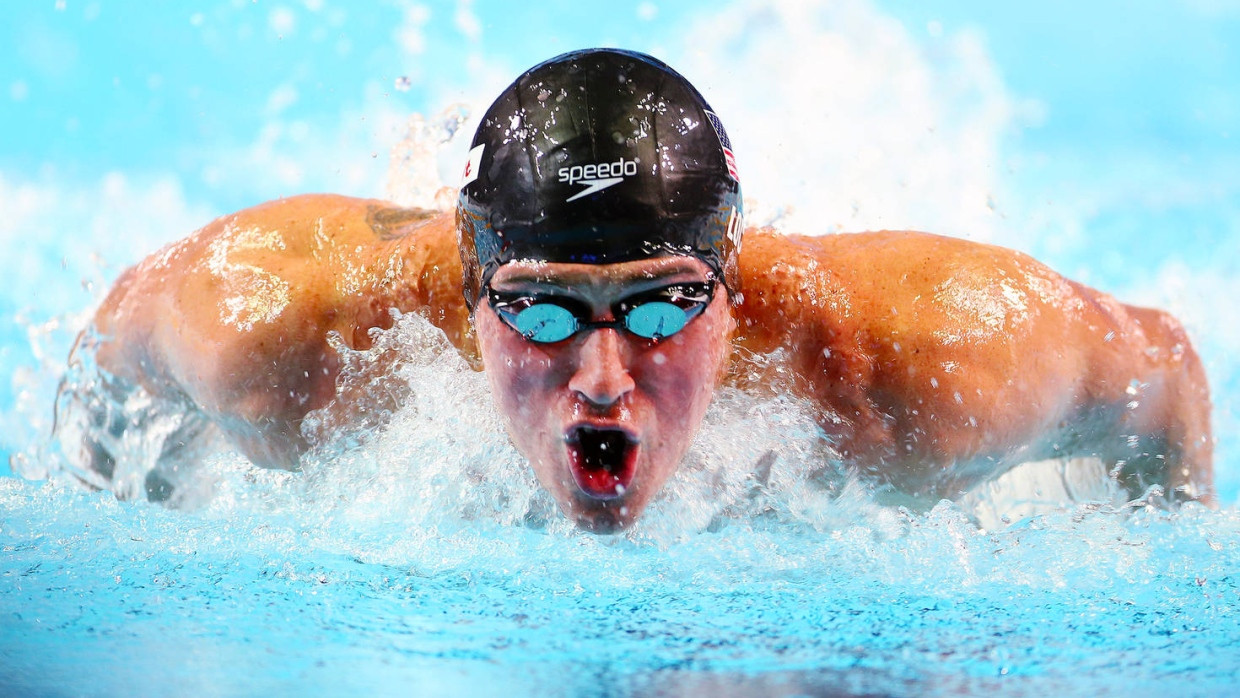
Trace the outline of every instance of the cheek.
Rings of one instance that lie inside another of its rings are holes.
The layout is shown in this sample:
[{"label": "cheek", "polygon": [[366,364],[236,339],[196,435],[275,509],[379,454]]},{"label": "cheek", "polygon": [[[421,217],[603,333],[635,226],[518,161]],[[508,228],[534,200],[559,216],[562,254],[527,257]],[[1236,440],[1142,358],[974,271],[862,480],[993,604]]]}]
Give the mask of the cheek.
[{"label": "cheek", "polygon": [[495,318],[479,316],[477,323],[479,347],[492,393],[504,414],[510,421],[525,423],[546,412],[546,405],[556,384],[551,359],[543,352],[516,336]]},{"label": "cheek", "polygon": [[713,392],[713,383],[708,365],[712,363],[704,355],[691,350],[691,345],[677,346],[669,341],[666,345],[655,349],[648,358],[643,374],[646,378],[644,385],[647,393],[658,400],[661,407],[683,410],[703,392],[708,394]]},{"label": "cheek", "polygon": [[644,387],[652,397],[663,424],[676,426],[681,429],[695,429],[712,397],[727,354],[726,315],[722,318],[704,317],[689,330],[673,336],[660,346],[653,348],[644,360]]}]

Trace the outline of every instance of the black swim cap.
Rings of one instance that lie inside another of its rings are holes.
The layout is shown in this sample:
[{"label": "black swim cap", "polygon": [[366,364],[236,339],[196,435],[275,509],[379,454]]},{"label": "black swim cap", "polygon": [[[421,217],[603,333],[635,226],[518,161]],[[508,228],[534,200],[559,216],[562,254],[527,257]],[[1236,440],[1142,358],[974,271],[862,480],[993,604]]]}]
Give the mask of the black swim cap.
[{"label": "black swim cap", "polygon": [[473,140],[458,199],[457,229],[464,274],[464,295],[471,310],[498,266],[516,260],[591,263],[608,263],[663,256],[688,255],[703,259],[733,293],[739,291],[738,254],[744,223],[740,188],[729,140],[721,123],[696,88],[664,63],[642,53],[612,49],[591,49],[564,54],[531,68],[504,90],[484,115]]}]

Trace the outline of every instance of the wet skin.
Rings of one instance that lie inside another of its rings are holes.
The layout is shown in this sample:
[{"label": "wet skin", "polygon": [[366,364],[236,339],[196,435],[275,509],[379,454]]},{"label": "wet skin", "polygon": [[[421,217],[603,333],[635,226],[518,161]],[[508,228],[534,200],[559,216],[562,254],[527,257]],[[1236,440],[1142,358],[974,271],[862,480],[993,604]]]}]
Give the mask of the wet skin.
[{"label": "wet skin", "polygon": [[[1120,470],[1133,490],[1156,482],[1181,497],[1212,501],[1210,402],[1203,368],[1180,324],[1164,312],[1121,304],[1110,296],[1069,281],[1025,255],[1001,248],[921,233],[889,231],[809,238],[748,229],[740,259],[742,301],[730,308],[736,328],[729,379],[760,389],[766,379],[750,380],[748,356],[781,350],[780,388],[811,399],[820,409],[821,425],[848,465],[930,500],[952,496],[1021,462],[1052,457],[1097,456]],[[727,332],[701,317],[689,324],[680,343],[644,348],[617,330],[594,330],[556,347],[529,347],[481,303],[472,321],[460,294],[461,270],[452,215],[410,211],[379,201],[311,194],[275,201],[219,219],[123,273],[95,316],[99,366],[163,398],[190,404],[257,465],[294,468],[304,447],[299,421],[333,397],[339,361],[325,339],[334,330],[353,348],[367,348],[371,328],[391,326],[390,309],[423,313],[471,360],[479,360],[474,327],[496,397],[515,441],[564,510],[588,526],[622,525],[636,515],[672,471],[715,383],[715,339]],[[607,419],[626,410],[644,439],[626,517],[564,485],[563,430],[574,413]],[[631,278],[596,267],[564,271],[602,319]],[[521,383],[550,409],[537,429],[523,429],[533,412],[512,388]],[[679,357],[708,337],[695,351],[708,358],[696,377],[675,371]],[[686,414],[670,416],[653,399],[661,394]],[[716,299],[710,311],[724,325],[727,306]],[[666,370],[667,388],[642,382]],[[496,283],[522,282],[504,267]],[[661,352],[669,368],[652,365]],[[619,391],[618,408],[606,404]]]},{"label": "wet skin", "polygon": [[[554,496],[564,513],[586,529],[607,532],[623,528],[635,520],[679,464],[701,422],[728,357],[732,322],[725,288],[718,286],[709,307],[677,333],[656,342],[613,327],[583,331],[561,342],[542,344],[530,341],[502,321],[486,301],[480,303],[474,316],[477,339],[491,389],[514,444],[529,460],[541,484]],[[710,268],[696,258],[678,257],[604,265],[511,263],[498,269],[490,286],[504,292],[551,293],[585,302],[593,311],[592,320],[614,321],[612,306],[627,296],[679,283],[706,281]],[[622,431],[633,449],[632,478],[624,478],[617,496],[597,493],[581,483],[582,472],[573,435],[582,428]]]}]

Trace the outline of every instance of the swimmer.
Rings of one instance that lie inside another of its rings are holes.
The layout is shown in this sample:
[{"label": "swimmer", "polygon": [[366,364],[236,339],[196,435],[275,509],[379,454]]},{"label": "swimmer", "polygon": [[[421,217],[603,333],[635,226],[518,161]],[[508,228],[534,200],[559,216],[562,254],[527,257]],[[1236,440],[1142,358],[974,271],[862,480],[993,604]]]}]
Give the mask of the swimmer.
[{"label": "swimmer", "polygon": [[[311,195],[280,199],[218,219],[122,273],[74,351],[91,353],[100,370],[102,397],[61,395],[78,403],[172,405],[178,419],[96,413],[76,455],[80,478],[99,488],[111,487],[119,443],[127,431],[162,428],[167,458],[216,432],[259,466],[295,470],[307,445],[299,424],[334,397],[341,361],[327,340],[334,331],[354,350],[370,347],[372,329],[392,326],[392,311],[423,314],[484,371],[512,441],[566,516],[588,531],[612,532],[630,525],[676,471],[721,380],[741,380],[746,356],[777,355],[788,389],[816,404],[823,430],[847,466],[928,501],[955,496],[1026,461],[1084,456],[1099,458],[1134,496],[1160,484],[1168,499],[1212,502],[1210,403],[1204,369],[1179,322],[1164,312],[1127,305],[1060,276],[1023,253],[926,233],[890,231],[805,237],[744,228],[740,181],[724,125],[693,85],[659,60],[626,50],[586,50],[563,55],[529,69],[501,94],[480,121],[464,170],[456,212],[436,213],[343,196]],[[147,478],[145,494],[154,500],[168,497],[168,483]]]}]

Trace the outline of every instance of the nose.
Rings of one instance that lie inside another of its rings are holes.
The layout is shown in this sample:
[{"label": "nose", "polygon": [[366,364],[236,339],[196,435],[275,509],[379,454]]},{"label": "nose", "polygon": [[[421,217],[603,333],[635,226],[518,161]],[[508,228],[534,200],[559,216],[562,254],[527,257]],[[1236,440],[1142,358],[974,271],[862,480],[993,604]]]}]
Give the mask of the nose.
[{"label": "nose", "polygon": [[577,368],[569,382],[569,388],[591,404],[600,407],[610,407],[635,388],[635,384],[627,369],[622,338],[617,330],[609,328],[591,330],[581,347]]}]

